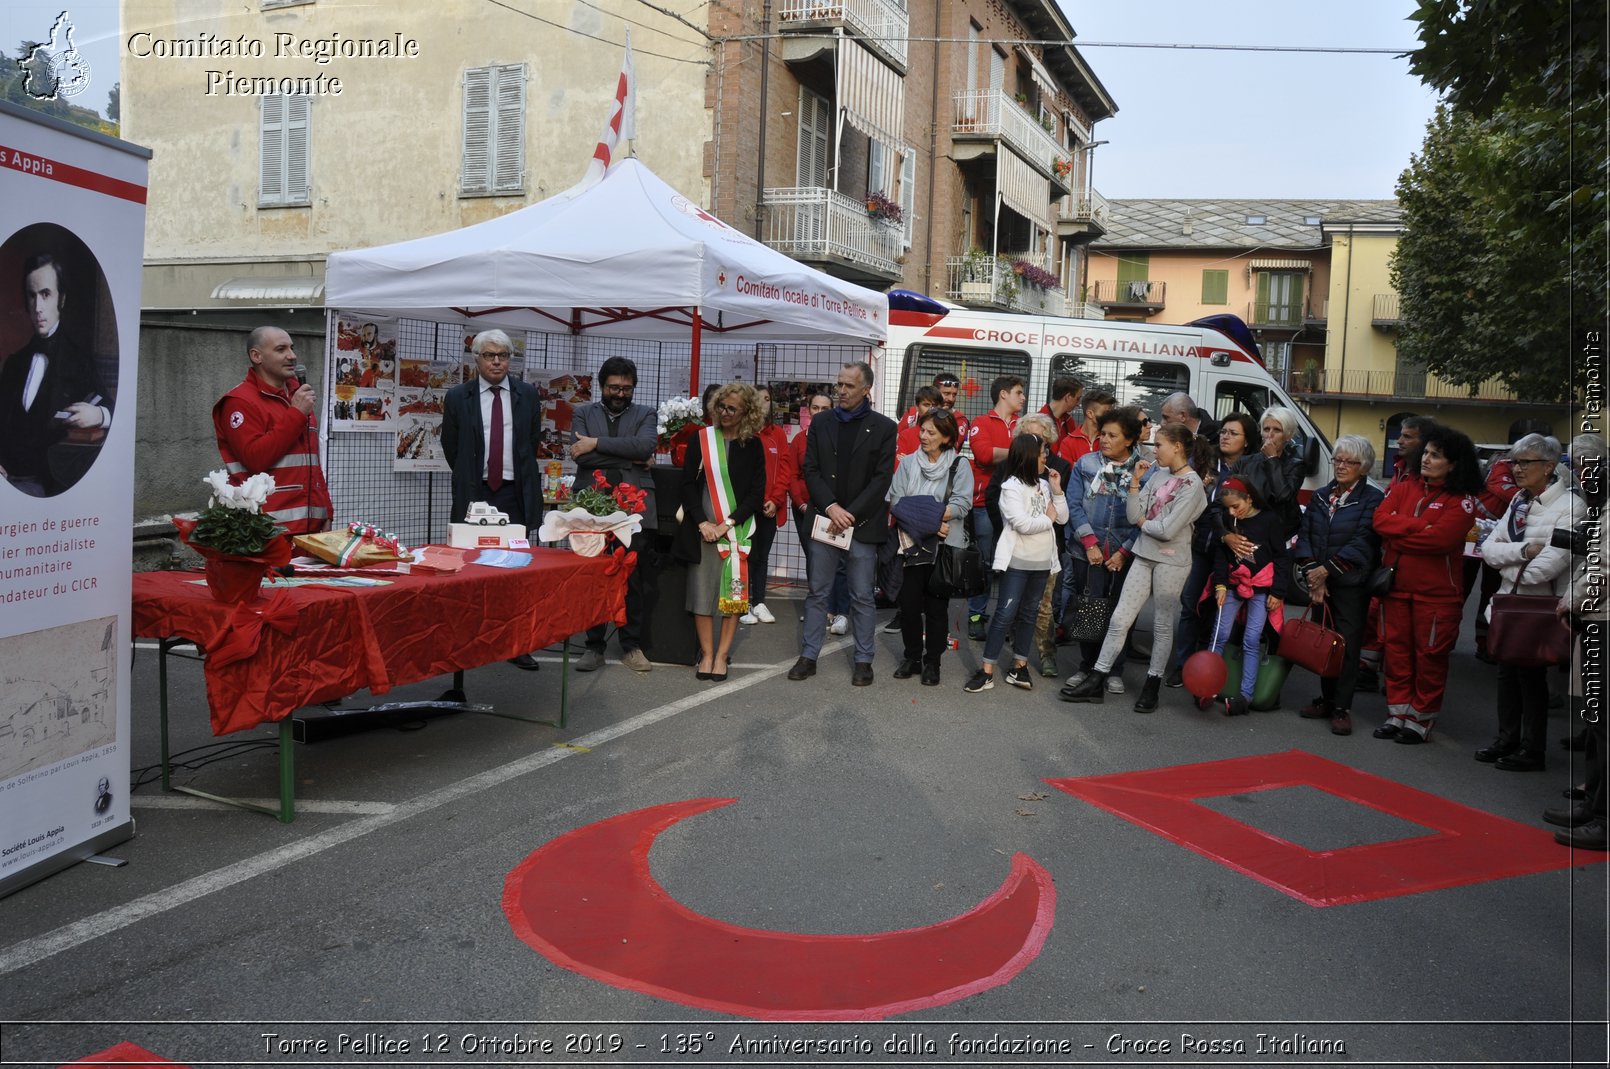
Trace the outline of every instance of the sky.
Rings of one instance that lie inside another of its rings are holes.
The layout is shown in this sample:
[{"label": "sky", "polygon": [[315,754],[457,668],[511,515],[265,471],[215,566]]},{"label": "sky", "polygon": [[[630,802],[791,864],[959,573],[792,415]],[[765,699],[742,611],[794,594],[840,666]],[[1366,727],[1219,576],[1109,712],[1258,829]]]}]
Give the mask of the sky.
[{"label": "sky", "polygon": [[1368,199],[1392,197],[1396,180],[1420,146],[1436,97],[1409,73],[1406,60],[1386,55],[1200,51],[1095,47],[1096,43],[1125,42],[1390,48],[1409,52],[1416,44],[1412,0],[1213,0],[1149,0],[1144,4],[1060,0],[1083,57],[1118,105],[1118,115],[1097,124],[1094,139],[1110,142],[1096,150],[1092,185],[1107,198],[1201,198]]},{"label": "sky", "polygon": [[[1409,50],[1415,45],[1411,0],[1149,0],[1145,4],[1060,0],[1085,59],[1120,107],[1117,116],[1097,124],[1095,138],[1110,142],[1095,151],[1093,186],[1108,198],[1170,197],[1327,199],[1392,197],[1395,180],[1420,145],[1435,96],[1408,73],[1407,61],[1388,55],[1202,51],[1100,47],[1115,42],[1361,47]],[[107,92],[118,79],[120,48],[118,0],[0,0],[0,47],[14,55],[20,40],[46,37],[59,11],[68,9],[77,27],[75,42],[91,66],[91,87],[73,101],[105,113]]]}]

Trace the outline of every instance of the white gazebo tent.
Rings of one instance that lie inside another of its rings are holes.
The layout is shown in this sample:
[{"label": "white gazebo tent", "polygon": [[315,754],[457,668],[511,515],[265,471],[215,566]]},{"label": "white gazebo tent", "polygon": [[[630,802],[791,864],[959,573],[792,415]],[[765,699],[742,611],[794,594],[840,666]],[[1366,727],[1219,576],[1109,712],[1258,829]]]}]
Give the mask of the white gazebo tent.
[{"label": "white gazebo tent", "polygon": [[334,253],[327,260],[326,307],[389,313],[424,319],[494,317],[497,323],[545,332],[688,341],[691,346],[690,392],[697,392],[701,339],[708,331],[730,340],[881,344],[887,335],[888,301],[884,295],[807,267],[733,229],[668,186],[637,159],[617,160],[599,181],[498,218],[450,232],[375,248]]}]

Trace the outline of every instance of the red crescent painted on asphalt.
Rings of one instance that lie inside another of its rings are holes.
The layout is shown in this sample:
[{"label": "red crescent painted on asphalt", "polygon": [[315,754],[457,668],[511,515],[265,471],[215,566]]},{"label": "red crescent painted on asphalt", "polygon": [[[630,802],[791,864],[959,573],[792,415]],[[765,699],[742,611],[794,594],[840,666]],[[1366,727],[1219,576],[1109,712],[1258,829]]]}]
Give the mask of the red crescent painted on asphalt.
[{"label": "red crescent painted on asphalt", "polygon": [[680,820],[737,801],[709,798],[670,803],[623,814],[564,833],[530,855],[507,876],[502,906],[517,936],[555,963],[596,980],[685,1005],[766,1020],[872,1020],[942,1005],[1009,982],[1037,956],[1054,922],[1055,890],[1048,872],[1026,854],[1018,853],[1002,886],[968,912],[928,927],[865,934],[815,935],[738,927],[691,911],[675,900],[650,874],[649,853],[656,836]]}]

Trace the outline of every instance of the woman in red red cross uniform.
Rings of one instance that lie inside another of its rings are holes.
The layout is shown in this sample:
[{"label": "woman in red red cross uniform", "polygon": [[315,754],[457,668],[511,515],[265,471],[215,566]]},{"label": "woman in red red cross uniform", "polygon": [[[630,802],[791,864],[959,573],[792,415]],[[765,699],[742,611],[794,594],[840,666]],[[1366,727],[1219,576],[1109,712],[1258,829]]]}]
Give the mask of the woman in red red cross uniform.
[{"label": "woman in red red cross uniform", "polygon": [[1458,638],[1462,614],[1462,558],[1466,536],[1474,525],[1476,497],[1483,485],[1476,449],[1466,434],[1439,425],[1428,433],[1424,449],[1395,483],[1376,512],[1374,526],[1382,541],[1383,565],[1395,569],[1391,592],[1381,603],[1388,719],[1373,735],[1407,745],[1426,742],[1440,712],[1447,679],[1449,657]]}]

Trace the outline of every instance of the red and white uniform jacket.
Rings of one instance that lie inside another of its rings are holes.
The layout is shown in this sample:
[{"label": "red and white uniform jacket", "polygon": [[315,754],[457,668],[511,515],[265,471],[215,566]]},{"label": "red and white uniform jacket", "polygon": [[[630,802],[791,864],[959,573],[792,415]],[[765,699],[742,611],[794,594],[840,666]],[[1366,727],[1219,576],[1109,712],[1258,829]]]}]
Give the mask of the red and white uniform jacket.
[{"label": "red and white uniform jacket", "polygon": [[213,407],[213,420],[218,449],[233,483],[238,484],[253,474],[267,472],[277,484],[267,503],[267,513],[292,535],[318,532],[329,526],[332,505],[319,461],[315,416],[305,415],[290,403],[288,392],[273,390],[250,368],[241,384],[224,395]]},{"label": "red and white uniform jacket", "polygon": [[1383,541],[1383,563],[1396,569],[1392,594],[1459,600],[1463,598],[1462,561],[1465,540],[1475,521],[1476,497],[1464,495],[1426,484],[1420,477],[1405,473],[1392,485],[1374,516],[1374,528]]},{"label": "red and white uniform jacket", "polygon": [[[767,475],[764,501],[772,502],[776,507],[775,523],[779,526],[784,525],[788,515],[788,501],[792,462],[792,453],[785,428],[769,422],[761,428],[758,435],[766,454],[765,462]],[[756,523],[766,520],[764,514],[757,514]]]}]

